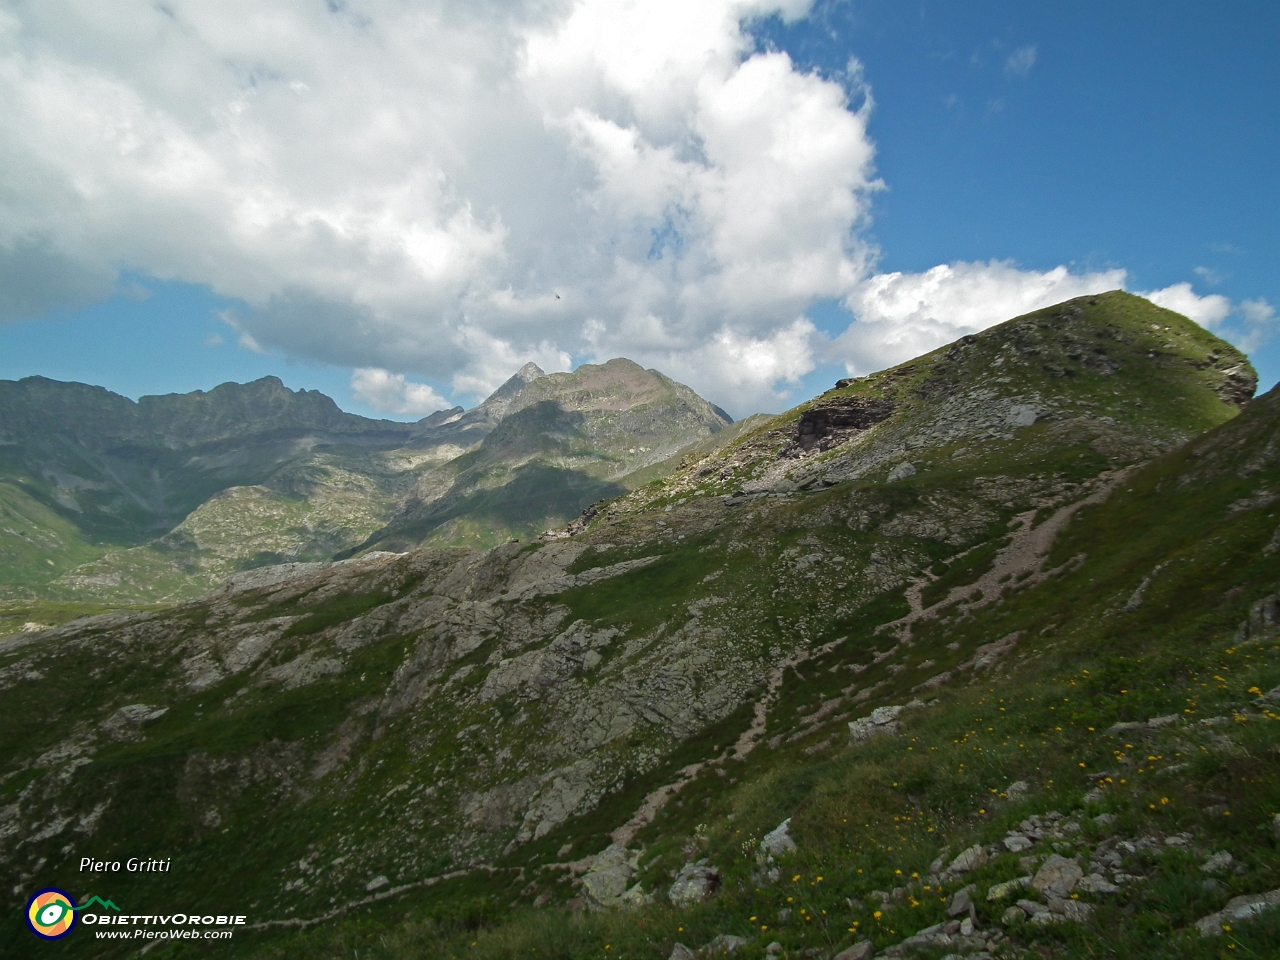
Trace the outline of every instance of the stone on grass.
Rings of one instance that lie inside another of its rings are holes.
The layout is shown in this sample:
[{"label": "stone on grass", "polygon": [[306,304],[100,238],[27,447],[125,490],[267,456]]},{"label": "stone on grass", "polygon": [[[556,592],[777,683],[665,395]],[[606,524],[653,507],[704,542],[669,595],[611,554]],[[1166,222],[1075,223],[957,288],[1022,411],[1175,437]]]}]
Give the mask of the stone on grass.
[{"label": "stone on grass", "polygon": [[631,882],[638,869],[639,851],[629,851],[619,844],[612,844],[594,858],[591,866],[582,878],[583,899],[592,907],[615,907],[621,905],[631,886]]},{"label": "stone on grass", "polygon": [[1094,873],[1082,878],[1075,887],[1077,891],[1094,894],[1103,893],[1118,893],[1120,888],[1106,879],[1102,875]]},{"label": "stone on grass", "polygon": [[732,935],[722,934],[714,938],[704,946],[701,952],[708,957],[713,957],[734,954],[749,941],[743,938]]},{"label": "stone on grass", "polygon": [[1027,888],[1030,884],[1032,877],[1028,875],[990,886],[987,895],[987,901],[995,901],[1003,899],[1019,890]]},{"label": "stone on grass", "polygon": [[1022,798],[1028,793],[1030,786],[1028,782],[1019,780],[1009,785],[1004,791],[1008,799],[1013,800],[1017,800]]},{"label": "stone on grass", "polygon": [[1029,838],[1020,834],[1012,833],[1004,838],[1003,843],[1007,850],[1014,853],[1022,852],[1031,848],[1034,844]]},{"label": "stone on grass", "polygon": [[1234,859],[1232,855],[1226,851],[1220,851],[1210,856],[1199,868],[1206,873],[1217,873],[1226,870],[1232,866]]},{"label": "stone on grass", "polygon": [[1077,861],[1054,854],[1047,859],[1034,876],[1031,882],[1031,887],[1046,898],[1066,899],[1083,877],[1083,871]]},{"label": "stone on grass", "polygon": [[763,852],[770,855],[779,856],[797,851],[797,846],[789,833],[789,825],[792,818],[787,818],[777,827],[762,838],[760,845]]},{"label": "stone on grass", "polygon": [[695,952],[682,943],[678,942],[674,944],[669,960],[695,960]]},{"label": "stone on grass", "polygon": [[875,946],[870,940],[864,940],[847,948],[836,955],[832,960],[871,960],[875,954]]},{"label": "stone on grass", "polygon": [[685,863],[668,891],[668,897],[674,905],[687,907],[694,906],[710,898],[718,888],[720,879],[718,869],[710,864],[705,859],[695,863]]},{"label": "stone on grass", "polygon": [[887,478],[888,482],[895,482],[912,476],[917,472],[914,464],[907,462],[896,465],[890,472]]},{"label": "stone on grass", "polygon": [[1048,907],[1051,913],[1068,921],[1080,923],[1086,922],[1090,917],[1093,911],[1092,905],[1081,901],[1068,899],[1055,899],[1048,900]]},{"label": "stone on grass", "polygon": [[1201,919],[1195,925],[1202,936],[1216,936],[1222,934],[1222,926],[1249,919],[1265,911],[1280,905],[1280,888],[1266,893],[1234,897],[1222,910]]},{"label": "stone on grass", "polygon": [[976,885],[970,884],[954,894],[946,912],[948,917],[952,918],[967,914],[971,916],[976,912],[971,896],[978,890]]},{"label": "stone on grass", "polygon": [[976,844],[958,854],[947,868],[946,873],[953,874],[966,873],[986,865],[989,860],[989,856],[981,844]]},{"label": "stone on grass", "polygon": [[853,742],[861,742],[875,735],[896,733],[899,728],[896,719],[904,708],[900,705],[877,707],[869,716],[849,722],[848,727],[850,737]]}]

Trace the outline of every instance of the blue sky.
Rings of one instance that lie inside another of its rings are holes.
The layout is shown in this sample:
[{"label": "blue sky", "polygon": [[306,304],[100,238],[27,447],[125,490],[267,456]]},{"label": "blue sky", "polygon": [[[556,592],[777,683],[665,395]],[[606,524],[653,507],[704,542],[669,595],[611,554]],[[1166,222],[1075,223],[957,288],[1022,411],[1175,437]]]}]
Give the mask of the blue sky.
[{"label": "blue sky", "polygon": [[[132,117],[130,156],[183,143],[187,200],[155,167],[99,166],[100,146],[86,141],[79,168],[54,156],[66,136],[34,108],[12,124],[49,148],[30,161],[43,178],[0,191],[0,207],[26,226],[0,237],[0,252],[34,250],[45,259],[0,262],[0,279],[25,292],[0,327],[0,379],[39,375],[101,384],[128,396],[193,390],[274,373],[293,388],[321,389],[353,413],[415,420],[434,404],[470,403],[529,358],[552,370],[623,353],[687,381],[736,415],[798,403],[845,375],[905,356],[893,352],[1004,319],[1060,289],[1067,295],[1118,276],[1136,293],[1191,285],[1193,307],[1228,336],[1249,345],[1264,390],[1280,379],[1280,348],[1268,310],[1279,305],[1280,117],[1280,7],[1273,3],[955,3],[821,2],[790,22],[779,12],[736,29],[710,19],[680,28],[723,52],[721,100],[672,108],[706,86],[705,75],[665,67],[683,55],[663,30],[611,39],[608,3],[589,0],[569,22],[509,25],[508,37],[534,51],[521,65],[481,58],[497,89],[513,75],[526,86],[528,110],[512,121],[497,100],[477,94],[445,140],[408,120],[390,141],[405,144],[404,160],[385,162],[385,132],[350,138],[332,169],[312,174],[293,152],[364,108],[331,95],[324,67],[268,47],[252,51],[264,77],[299,77],[275,94],[254,70],[223,78],[156,32],[149,74],[119,39],[71,22],[27,24],[0,54],[14,62],[35,63],[38,48],[70,76],[99,71],[100,88],[66,86],[61,95],[90,102],[104,84],[130,92],[154,126]],[[732,159],[745,134],[716,141],[706,119],[727,102],[794,136],[798,161],[773,179],[792,177],[816,218],[802,223],[779,212],[776,249],[743,248],[763,263],[817,263],[812,284],[734,302],[720,237],[770,200],[719,186],[680,195],[688,173],[670,173],[684,143],[708,144],[698,174],[717,173],[720,183],[765,182]],[[905,297],[918,277],[943,264],[970,264],[996,292],[981,320],[952,318],[943,302],[929,316],[904,319],[864,294],[873,278],[899,272]],[[344,240],[365,229],[349,249],[268,242],[235,226],[273,205]],[[445,80],[396,70],[387,54],[370,57],[367,76],[413,101],[452,102]],[[635,43],[643,85],[603,66],[594,84],[582,82],[581,47],[598,45],[590,30],[604,31],[598,44]],[[418,261],[408,275],[368,251],[402,234]],[[274,179],[238,185],[247,144],[272,161]],[[260,115],[260,133],[206,119],[227,105]],[[848,120],[830,163],[817,161],[835,108]],[[595,220],[560,210],[587,194],[592,212],[614,203],[623,213]],[[651,177],[670,193],[662,203],[615,186]],[[417,151],[461,158],[424,176]],[[432,201],[401,222],[385,213],[429,193]],[[268,96],[317,96],[316,110],[278,106]],[[639,235],[638,267],[619,268],[632,234]],[[754,55],[762,87],[734,67]],[[589,119],[554,143],[543,136],[583,117]],[[229,59],[210,41],[203,50],[214,66]],[[15,91],[22,103],[49,103],[30,91]],[[776,105],[759,91],[785,89]],[[369,53],[351,36],[352,59]],[[1040,281],[1064,266],[1066,281]],[[150,15],[124,5],[120,18]],[[656,236],[675,238],[658,256]],[[642,303],[633,289],[660,290]],[[837,84],[849,101],[831,105]]]}]

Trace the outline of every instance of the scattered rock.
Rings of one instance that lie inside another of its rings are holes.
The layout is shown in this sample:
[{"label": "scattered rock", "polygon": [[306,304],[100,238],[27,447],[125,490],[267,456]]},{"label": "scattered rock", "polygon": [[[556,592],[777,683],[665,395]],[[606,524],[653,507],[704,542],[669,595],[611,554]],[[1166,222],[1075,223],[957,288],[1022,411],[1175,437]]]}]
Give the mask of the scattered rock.
[{"label": "scattered rock", "polygon": [[987,901],[995,901],[1000,900],[1022,889],[1029,887],[1032,877],[1028,875],[997,884],[989,888],[987,896]]},{"label": "scattered rock", "polygon": [[1031,887],[1046,898],[1063,899],[1069,896],[1083,877],[1083,871],[1077,861],[1054,854],[1050,856],[1040,868],[1031,881]]},{"label": "scattered rock", "polygon": [[1120,888],[1107,880],[1102,875],[1095,873],[1082,878],[1075,887],[1077,891],[1096,894],[1101,893],[1118,893]]},{"label": "scattered rock", "polygon": [[876,708],[868,717],[849,722],[848,726],[850,737],[853,742],[861,742],[875,735],[896,733],[899,728],[896,718],[905,707],[899,705]]},{"label": "scattered rock", "polygon": [[761,850],[768,855],[779,856],[797,851],[797,846],[789,833],[789,825],[792,818],[787,818],[777,827],[763,837],[760,843]]},{"label": "scattered rock", "polygon": [[971,895],[977,891],[977,885],[970,884],[959,891],[954,895],[946,910],[948,918],[954,918],[966,913],[971,917],[977,916]]},{"label": "scattered rock", "polygon": [[677,942],[674,945],[668,960],[695,960],[695,952],[682,943]]},{"label": "scattered rock", "polygon": [[895,466],[889,473],[887,479],[888,482],[895,482],[913,476],[917,471],[915,465],[909,462],[904,462]]},{"label": "scattered rock", "polygon": [[989,857],[985,849],[978,843],[962,852],[951,862],[946,871],[947,875],[966,873],[986,865],[989,861]]},{"label": "scattered rock", "polygon": [[1032,840],[1023,835],[1015,833],[1011,833],[1003,839],[1003,843],[1007,850],[1014,853],[1022,852],[1029,849],[1034,845]]},{"label": "scattered rock", "polygon": [[1206,873],[1216,873],[1224,871],[1230,868],[1234,862],[1233,856],[1228,851],[1220,851],[1210,856],[1199,868]]},{"label": "scattered rock", "polygon": [[1248,919],[1280,904],[1280,888],[1266,893],[1234,897],[1221,911],[1207,916],[1196,922],[1196,927],[1202,936],[1216,936],[1221,934],[1223,925]]},{"label": "scattered rock", "polygon": [[118,740],[130,740],[141,739],[140,728],[145,724],[158,719],[169,711],[167,707],[154,707],[139,703],[121,707],[99,725],[101,729],[108,737]]},{"label": "scattered rock", "polygon": [[836,955],[832,960],[871,960],[875,953],[875,948],[873,943],[867,939],[854,944]]},{"label": "scattered rock", "polygon": [[630,851],[618,844],[613,844],[594,857],[591,865],[582,878],[583,897],[588,904],[595,907],[621,906],[623,897],[627,894],[631,879],[637,871],[639,853]]},{"label": "scattered rock", "polygon": [[1241,641],[1248,638],[1264,636],[1274,631],[1280,624],[1280,591],[1256,602],[1251,606],[1248,620],[1242,624],[1236,638]]},{"label": "scattered rock", "polygon": [[776,941],[773,941],[766,946],[766,956],[774,957],[781,953],[783,948],[780,942]]},{"label": "scattered rock", "polygon": [[1019,800],[1026,796],[1030,788],[1029,782],[1020,780],[1009,785],[1004,791],[1008,799],[1013,800]]},{"label": "scattered rock", "polygon": [[710,898],[718,888],[720,879],[718,869],[710,864],[705,859],[695,863],[685,863],[668,891],[669,900],[676,906],[694,906]]},{"label": "scattered rock", "polygon": [[748,941],[743,938],[731,935],[721,934],[714,938],[704,946],[700,952],[706,957],[710,957],[734,954],[742,947],[746,945]]},{"label": "scattered rock", "polygon": [[1089,919],[1094,909],[1092,905],[1077,900],[1052,898],[1048,900],[1048,907],[1051,914],[1071,922],[1084,923]]},{"label": "scattered rock", "polygon": [[378,876],[367,882],[365,888],[367,892],[371,892],[388,885],[390,881],[386,876]]}]

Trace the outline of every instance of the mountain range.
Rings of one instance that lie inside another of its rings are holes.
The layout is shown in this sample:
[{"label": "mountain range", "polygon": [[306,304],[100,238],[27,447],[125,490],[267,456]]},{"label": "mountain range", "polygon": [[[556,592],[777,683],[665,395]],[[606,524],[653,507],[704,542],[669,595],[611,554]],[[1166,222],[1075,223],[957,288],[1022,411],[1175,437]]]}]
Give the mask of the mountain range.
[{"label": "mountain range", "polygon": [[182,395],[145,396],[136,403],[101,388],[37,378],[0,382],[0,575],[8,599],[161,601],[197,595],[238,570],[285,562],[318,562],[374,544],[398,549],[428,541],[488,546],[565,523],[593,501],[627,492],[630,474],[657,466],[685,446],[712,438],[730,424],[730,418],[686,387],[628,361],[617,360],[551,376],[529,363],[473,410],[447,409],[413,424],[371,420],[341,412],[332,400],[314,391],[289,391],[275,377]]},{"label": "mountain range", "polygon": [[[1266,957],[1280,950],[1280,392],[1253,398],[1256,378],[1245,356],[1182,316],[1119,291],[1056,304],[830,391],[779,416],[732,423],[689,391],[624,361],[544,377],[526,367],[486,413],[450,411],[429,423],[339,429],[325,420],[326,437],[401,432],[382,455],[440,448],[467,428],[485,431],[466,451],[413,466],[394,507],[350,539],[341,559],[241,569],[211,591],[162,606],[72,620],[0,640],[0,884],[13,908],[0,936],[18,955],[130,956],[133,944],[96,939],[87,926],[57,944],[36,943],[23,928],[22,905],[42,885],[157,914],[220,905],[248,916],[216,954],[255,957]],[[535,523],[520,511],[526,477],[581,493]],[[84,876],[81,858],[172,857],[166,873]],[[25,452],[13,489],[45,479],[43,508],[77,488]],[[190,942],[156,941],[154,956],[213,955]],[[534,530],[490,546],[472,531]]]}]

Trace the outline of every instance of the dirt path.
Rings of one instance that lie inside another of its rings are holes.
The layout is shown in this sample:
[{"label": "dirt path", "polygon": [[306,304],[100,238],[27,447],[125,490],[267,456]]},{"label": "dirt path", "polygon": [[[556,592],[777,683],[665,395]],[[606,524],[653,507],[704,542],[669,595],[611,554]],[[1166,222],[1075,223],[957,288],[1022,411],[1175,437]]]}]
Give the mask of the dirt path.
[{"label": "dirt path", "polygon": [[[1090,495],[1062,507],[1038,526],[1032,526],[1037,510],[1028,511],[1013,518],[1018,527],[1012,533],[1010,543],[998,551],[989,570],[972,583],[952,588],[945,597],[927,607],[923,606],[921,594],[928,581],[917,581],[905,591],[911,610],[905,617],[882,626],[879,630],[893,631],[903,642],[910,638],[912,624],[922,619],[935,617],[942,609],[955,605],[962,611],[975,610],[996,601],[1007,586],[1028,587],[1043,581],[1058,569],[1045,570],[1044,565],[1057,536],[1078,510],[1085,506],[1103,502],[1139,465],[1133,465],[1110,474],[1103,474],[1099,485]],[[963,553],[952,559],[951,563],[962,557]]]},{"label": "dirt path", "polygon": [[739,737],[733,746],[715,758],[686,766],[680,770],[678,779],[649,793],[636,811],[625,823],[610,834],[612,842],[624,846],[628,845],[639,831],[650,824],[666,803],[694,780],[703,769],[709,766],[722,766],[730,758],[743,759],[750,754],[765,732],[770,710],[776,700],[787,670],[794,669],[809,660],[827,653],[843,642],[842,638],[816,647],[800,649],[770,671],[763,694],[755,703],[752,723]]}]

